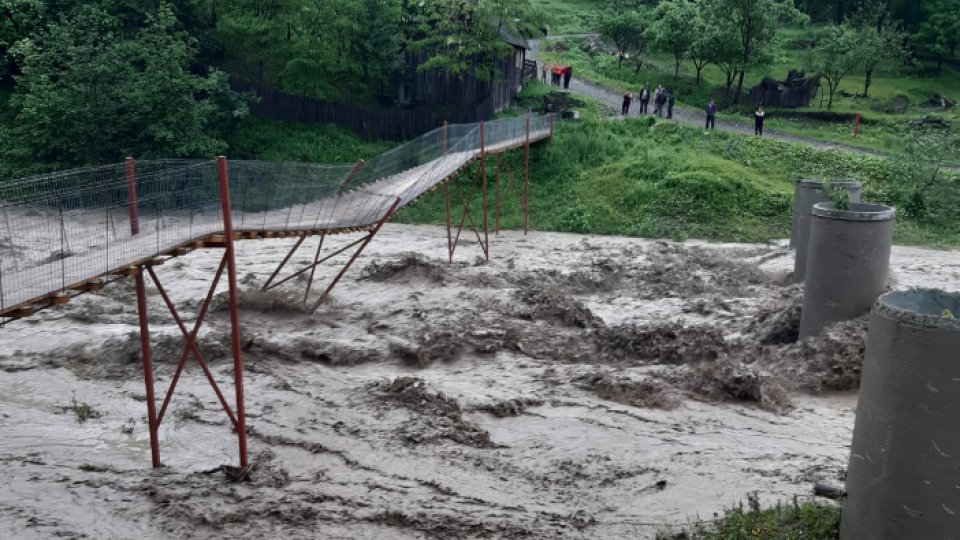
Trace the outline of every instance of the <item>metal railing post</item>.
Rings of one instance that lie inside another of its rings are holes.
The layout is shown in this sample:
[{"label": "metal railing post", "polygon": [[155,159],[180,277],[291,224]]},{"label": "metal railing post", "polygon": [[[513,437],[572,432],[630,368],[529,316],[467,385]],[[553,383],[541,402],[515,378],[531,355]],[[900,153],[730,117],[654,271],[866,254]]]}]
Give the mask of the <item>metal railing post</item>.
[{"label": "metal railing post", "polygon": [[[152,464],[155,469],[161,466],[159,452],[158,427],[156,408],[149,326],[147,299],[143,274],[143,267],[139,266],[134,274],[141,345],[142,361],[144,372]],[[125,174],[130,222],[131,235],[138,235],[140,231],[138,201],[136,186],[135,161],[131,156],[125,159]]]},{"label": "metal railing post", "polygon": [[529,209],[529,187],[530,165],[530,116],[527,115],[525,123],[525,169],[524,192],[524,200],[523,204],[524,216],[524,231],[525,237],[528,233]]},{"label": "metal railing post", "polygon": [[483,217],[484,237],[484,250],[486,259],[489,263],[489,254],[490,250],[488,221],[487,198],[486,158],[485,145],[485,124],[482,120],[480,123],[480,170],[481,180],[482,202]]},{"label": "metal railing post", "polygon": [[442,138],[442,155],[446,155],[447,151],[448,143],[448,122],[445,121],[443,125]]},{"label": "metal railing post", "polygon": [[338,187],[337,194],[338,196],[342,195],[344,189],[347,185],[355,176],[364,165],[365,163],[363,159],[359,159],[355,165],[349,172],[343,180]]},{"label": "metal railing post", "polygon": [[128,205],[130,217],[131,234],[135,235],[139,233],[139,214],[136,185],[135,176],[135,160],[131,157],[127,157],[125,161],[125,174],[128,198]]},{"label": "metal railing post", "polygon": [[228,292],[231,327],[231,346],[233,354],[236,401],[237,432],[239,444],[240,466],[244,468],[248,466],[243,381],[243,367],[240,334],[237,283],[237,274],[235,254],[227,161],[224,156],[219,156],[217,162],[226,252],[228,276]]}]

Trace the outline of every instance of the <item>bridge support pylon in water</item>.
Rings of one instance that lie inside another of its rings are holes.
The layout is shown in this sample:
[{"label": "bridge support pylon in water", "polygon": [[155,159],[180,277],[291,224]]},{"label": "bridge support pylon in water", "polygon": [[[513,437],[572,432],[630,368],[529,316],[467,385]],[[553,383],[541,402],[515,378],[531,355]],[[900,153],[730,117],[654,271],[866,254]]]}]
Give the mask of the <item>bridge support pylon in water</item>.
[{"label": "bridge support pylon in water", "polygon": [[[448,240],[448,257],[451,264],[465,227],[469,227],[475,234],[485,258],[489,263],[490,255],[489,228],[488,222],[486,158],[485,133],[485,123],[481,121],[479,130],[480,154],[477,158],[479,165],[475,181],[468,186],[466,191],[455,182],[457,175],[444,180],[443,184],[446,224]],[[450,194],[451,190],[455,191],[459,201],[458,206],[462,203],[460,223],[454,227],[452,223],[451,200]],[[482,227],[476,223],[471,211],[471,203],[478,190],[481,195]],[[446,135],[447,125],[444,124],[444,138],[443,153],[446,154]],[[455,227],[457,234],[452,234]]]},{"label": "bridge support pylon in water", "polygon": [[299,250],[308,236],[307,232],[301,234],[297,241],[260,290],[266,291],[274,289],[296,278],[309,272],[306,289],[304,295],[304,304],[307,303],[314,279],[316,268],[327,261],[353,248],[357,247],[343,267],[328,285],[320,297],[316,300],[311,309],[315,311],[322,303],[326,301],[333,289],[355,262],[383,226],[398,208],[402,200],[398,196],[379,221],[371,227],[365,230],[364,236],[349,244],[321,258],[324,242],[327,236],[327,232],[320,233],[320,238],[313,262],[309,265],[301,268],[294,273],[277,281],[278,276],[294,254]]},{"label": "bridge support pylon in water", "polygon": [[[530,150],[530,119],[527,115],[525,128],[524,155],[524,169],[522,181],[519,177],[519,171],[511,171],[504,156],[498,153],[496,159],[496,192],[495,215],[495,234],[500,235],[500,219],[505,201],[504,197],[515,196],[523,215],[523,221],[524,235],[527,235],[529,227],[529,202]],[[503,189],[500,188],[503,182]]]},{"label": "bridge support pylon in water", "polygon": [[[149,261],[129,269],[135,280],[147,405],[152,463],[153,467],[161,467],[159,447],[159,430],[188,359],[193,356],[200,366],[237,434],[239,450],[239,461],[241,469],[247,467],[248,463],[243,385],[243,364],[241,351],[234,239],[226,158],[220,157],[217,163],[224,229],[223,241],[209,241],[205,247],[219,247],[224,249],[224,254],[206,297],[201,306],[192,330],[188,330],[153,268],[159,262]],[[197,344],[197,336],[209,310],[210,303],[225,270],[227,274],[229,307],[235,391],[235,407],[231,408],[213,375]],[[174,375],[158,412],[154,384],[154,375],[147,304],[146,281],[145,276],[149,276],[184,337],[184,346]],[[131,234],[139,234],[139,213],[137,201],[135,164],[132,158],[128,158],[126,164],[126,178],[131,227]]]}]

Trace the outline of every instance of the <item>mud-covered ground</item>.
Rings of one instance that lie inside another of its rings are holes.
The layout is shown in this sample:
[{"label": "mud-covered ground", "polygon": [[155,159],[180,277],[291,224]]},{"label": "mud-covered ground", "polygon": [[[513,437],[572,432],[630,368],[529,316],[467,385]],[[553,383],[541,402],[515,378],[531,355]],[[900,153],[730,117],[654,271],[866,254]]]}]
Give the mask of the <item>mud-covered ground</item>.
[{"label": "mud-covered ground", "polygon": [[[197,363],[190,362],[161,428],[163,469],[151,471],[133,284],[124,280],[41,316],[0,328],[0,536],[19,538],[80,537],[105,538],[461,538],[643,538],[699,518],[708,519],[756,490],[766,502],[810,493],[814,481],[843,482],[867,320],[839,324],[816,342],[796,343],[801,289],[787,285],[793,255],[778,245],[712,245],[540,233],[507,233],[494,240],[492,261],[484,265],[477,244],[463,244],[452,267],[445,264],[446,234],[441,228],[390,225],[335,290],[334,299],[312,314],[302,306],[303,280],[270,294],[256,292],[294,240],[245,241],[238,244],[251,472],[237,481],[235,439]],[[156,268],[190,326],[219,260],[217,251],[201,251]],[[896,248],[893,259],[895,286],[958,287],[960,259],[955,253]],[[170,384],[183,343],[158,294],[152,291],[150,310],[159,393]],[[225,296],[218,294],[199,345],[233,404]],[[293,260],[294,269],[311,260],[314,239]],[[332,261],[318,272],[324,280],[336,272]]]}]

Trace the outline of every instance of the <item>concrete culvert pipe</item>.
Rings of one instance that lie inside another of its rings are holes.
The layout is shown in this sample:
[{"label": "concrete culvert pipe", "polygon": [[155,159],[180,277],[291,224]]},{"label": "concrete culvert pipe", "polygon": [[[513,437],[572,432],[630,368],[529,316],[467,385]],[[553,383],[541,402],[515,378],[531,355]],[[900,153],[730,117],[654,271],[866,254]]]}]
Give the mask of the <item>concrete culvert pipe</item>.
[{"label": "concrete culvert pipe", "polygon": [[849,210],[836,210],[831,203],[819,203],[812,208],[807,249],[806,276],[800,326],[800,339],[819,335],[823,328],[833,322],[852,319],[867,313],[879,295],[883,293],[886,284],[896,211],[890,206],[858,203],[850,205]]},{"label": "concrete culvert pipe", "polygon": [[931,290],[912,290],[887,294],[878,300],[872,312],[846,485],[847,493],[841,523],[841,540],[876,539],[939,539],[960,538],[960,432],[957,415],[960,410],[960,319],[960,294]]},{"label": "concrete culvert pipe", "polygon": [[[814,205],[823,202],[828,202],[828,198],[824,191],[825,182],[813,180],[800,180],[796,182],[790,247],[796,249],[794,280],[797,283],[803,282],[806,268],[807,248],[811,212]],[[850,203],[860,203],[862,184],[858,182],[847,181],[845,182],[829,182],[830,185],[845,189],[849,192]]]}]

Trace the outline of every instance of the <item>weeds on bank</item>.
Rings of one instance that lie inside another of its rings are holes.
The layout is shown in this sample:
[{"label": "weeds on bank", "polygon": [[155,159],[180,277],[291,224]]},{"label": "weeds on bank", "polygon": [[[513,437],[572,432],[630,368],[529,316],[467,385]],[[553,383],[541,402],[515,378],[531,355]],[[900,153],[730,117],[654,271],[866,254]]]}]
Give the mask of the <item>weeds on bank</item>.
[{"label": "weeds on bank", "polygon": [[70,405],[60,406],[60,413],[74,413],[77,423],[82,424],[91,419],[97,419],[102,417],[103,413],[93,408],[93,406],[88,403],[78,401],[74,391],[71,395]]},{"label": "weeds on bank", "polygon": [[833,504],[821,504],[814,502],[800,502],[796,497],[788,504],[778,503],[775,507],[765,509],[761,507],[758,494],[752,493],[747,496],[747,507],[742,504],[727,511],[723,517],[711,523],[697,523],[688,530],[677,533],[658,533],[657,540],[766,540],[833,540],[839,538],[839,529],[841,514],[840,506]]}]

